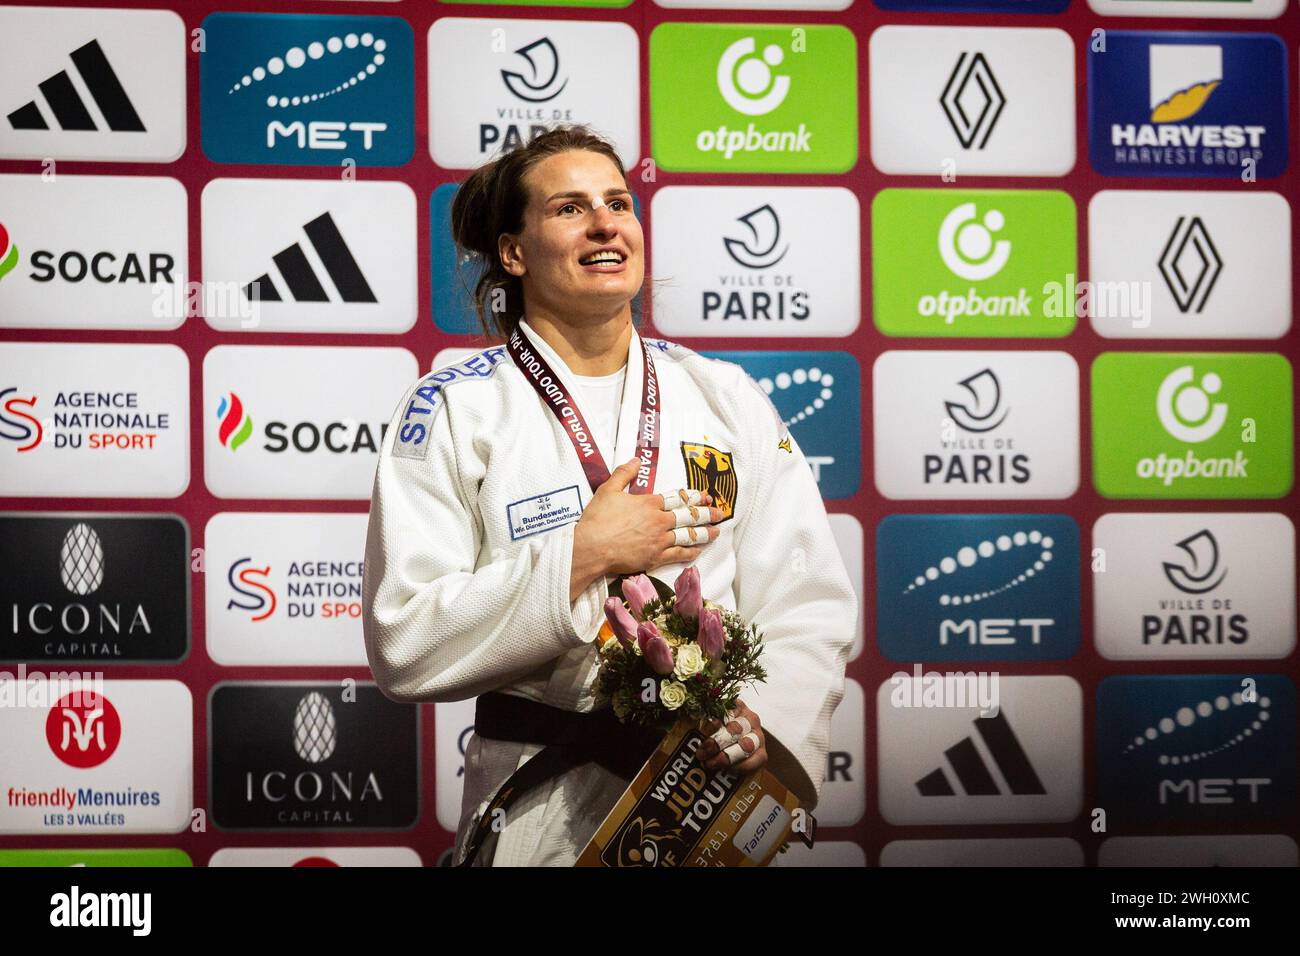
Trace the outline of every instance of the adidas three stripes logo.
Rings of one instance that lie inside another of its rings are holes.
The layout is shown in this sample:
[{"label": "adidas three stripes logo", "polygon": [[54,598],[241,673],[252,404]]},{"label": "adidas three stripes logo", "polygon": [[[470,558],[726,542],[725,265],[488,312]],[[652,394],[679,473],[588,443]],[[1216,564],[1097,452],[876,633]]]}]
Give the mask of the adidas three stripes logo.
[{"label": "adidas three stripes logo", "polygon": [[[97,40],[92,40],[70,53],[70,57],[81,79],[110,130],[120,132],[145,132],[145,127]],[[37,85],[59,128],[69,131],[94,131],[99,129],[67,70],[60,70]],[[37,102],[33,99],[7,116],[10,126],[16,130],[46,130],[50,128]]]},{"label": "adidas three stripes logo", "polygon": [[[330,214],[326,212],[309,222],[303,227],[311,246],[344,303],[376,303],[377,299]],[[297,302],[330,302],[330,298],[300,243],[294,243],[272,257],[290,296]],[[245,298],[276,302],[283,301],[283,297],[268,271],[250,283],[243,290]]]}]

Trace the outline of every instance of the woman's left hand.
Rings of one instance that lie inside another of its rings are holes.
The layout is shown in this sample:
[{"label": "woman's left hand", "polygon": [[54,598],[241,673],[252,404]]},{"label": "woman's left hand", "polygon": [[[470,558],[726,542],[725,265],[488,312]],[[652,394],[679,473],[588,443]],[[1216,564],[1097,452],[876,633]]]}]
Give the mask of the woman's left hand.
[{"label": "woman's left hand", "polygon": [[[707,737],[697,754],[701,764],[707,770],[712,771],[730,769],[743,774],[759,769],[767,763],[765,740],[758,715],[738,699],[727,725],[728,732],[738,739],[731,746],[738,746],[745,756],[733,764],[725,752],[727,745],[721,747],[712,739]],[[703,731],[706,735],[713,734],[721,727],[721,721],[711,720],[704,726]],[[749,732],[737,718],[744,718],[749,724]]]}]

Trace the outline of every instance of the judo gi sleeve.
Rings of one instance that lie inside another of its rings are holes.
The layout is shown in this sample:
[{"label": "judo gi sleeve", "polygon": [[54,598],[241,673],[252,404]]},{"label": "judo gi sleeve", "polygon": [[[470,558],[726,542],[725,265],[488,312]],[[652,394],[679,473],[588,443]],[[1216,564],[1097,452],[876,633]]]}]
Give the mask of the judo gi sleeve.
[{"label": "judo gi sleeve", "polygon": [[529,538],[517,551],[476,568],[482,544],[481,518],[463,486],[446,407],[433,416],[423,457],[393,455],[405,400],[395,414],[382,447],[372,493],[363,575],[363,628],[369,664],[382,691],[392,699],[405,702],[462,700],[511,684],[552,659],[593,639],[603,616],[604,579],[599,579],[569,605],[574,524]]},{"label": "judo gi sleeve", "polygon": [[[845,666],[855,635],[859,604],[829,525],[826,509],[811,468],[768,397],[748,375],[743,376],[749,387],[740,386],[737,391],[754,402],[745,418],[753,424],[748,486],[750,501],[739,516],[735,533],[736,569],[734,585],[738,613],[762,631],[765,648],[760,660],[769,678],[741,694],[745,703],[759,715],[764,729],[770,770],[812,809],[824,783],[832,713],[843,696]],[[746,493],[742,476],[738,499]]]}]

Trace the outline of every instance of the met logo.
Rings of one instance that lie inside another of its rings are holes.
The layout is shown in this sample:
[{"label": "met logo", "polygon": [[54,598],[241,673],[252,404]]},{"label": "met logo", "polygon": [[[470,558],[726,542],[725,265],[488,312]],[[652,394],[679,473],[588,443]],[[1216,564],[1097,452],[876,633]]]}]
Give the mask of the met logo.
[{"label": "met logo", "polygon": [[333,165],[351,161],[362,166],[397,166],[409,161],[413,152],[413,37],[410,25],[400,18],[216,13],[204,19],[200,74],[202,148],[216,162]]}]

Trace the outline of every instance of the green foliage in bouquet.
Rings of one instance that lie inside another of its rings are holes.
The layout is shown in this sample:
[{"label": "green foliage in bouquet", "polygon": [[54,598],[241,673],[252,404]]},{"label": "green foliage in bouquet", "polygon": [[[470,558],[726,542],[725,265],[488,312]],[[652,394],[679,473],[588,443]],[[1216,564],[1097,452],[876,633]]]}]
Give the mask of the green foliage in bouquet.
[{"label": "green foliage in bouquet", "polygon": [[[768,676],[758,660],[763,649],[761,632],[733,611],[699,597],[698,572],[692,566],[678,579],[676,592],[661,581],[643,574],[629,580],[623,591],[630,601],[611,597],[605,607],[611,633],[600,649],[600,669],[596,681],[597,699],[609,701],[620,721],[666,730],[685,714],[695,720],[710,718],[723,720],[733,711],[744,686]],[[677,605],[682,602],[693,610],[698,608],[699,617],[684,616]]]}]

